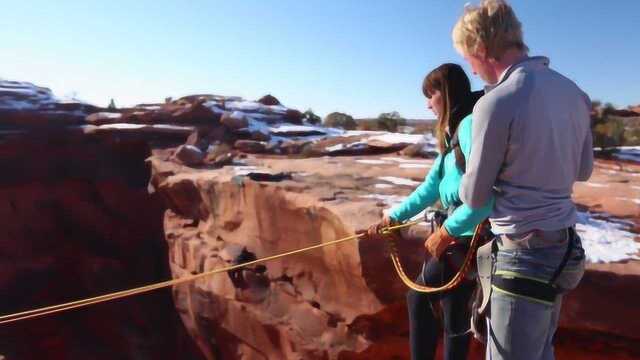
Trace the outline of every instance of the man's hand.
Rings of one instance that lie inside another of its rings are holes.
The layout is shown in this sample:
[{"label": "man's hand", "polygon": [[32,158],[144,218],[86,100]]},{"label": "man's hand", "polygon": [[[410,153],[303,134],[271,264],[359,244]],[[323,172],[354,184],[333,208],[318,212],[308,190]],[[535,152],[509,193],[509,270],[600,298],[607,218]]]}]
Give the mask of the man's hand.
[{"label": "man's hand", "polygon": [[378,235],[380,235],[380,230],[385,227],[390,226],[393,222],[393,220],[388,216],[384,216],[382,220],[378,223],[371,225],[367,231],[367,235],[370,237],[374,237]]},{"label": "man's hand", "polygon": [[437,259],[439,259],[442,254],[449,245],[455,243],[455,238],[450,235],[444,226],[441,226],[438,230],[431,234],[424,244],[426,249],[429,254]]}]

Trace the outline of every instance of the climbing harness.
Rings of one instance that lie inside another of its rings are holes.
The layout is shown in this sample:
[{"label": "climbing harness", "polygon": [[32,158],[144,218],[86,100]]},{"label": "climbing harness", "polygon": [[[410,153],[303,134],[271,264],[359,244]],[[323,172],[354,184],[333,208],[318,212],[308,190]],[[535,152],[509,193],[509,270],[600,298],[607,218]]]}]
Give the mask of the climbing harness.
[{"label": "climbing harness", "polygon": [[[563,289],[555,282],[565,269],[573,251],[577,246],[577,236],[573,227],[566,228],[567,237],[568,241],[564,256],[549,280],[539,279],[520,275],[520,274],[508,271],[496,271],[492,273],[491,284],[491,288],[504,293],[526,298],[532,301],[550,305],[554,303],[558,295],[571,289]],[[494,245],[494,252],[498,249]]]},{"label": "climbing harness", "polygon": [[[46,307],[16,313],[0,316],[0,324],[6,324],[28,319],[40,317],[82,307],[131,296],[163,288],[191,282],[219,273],[228,272],[249,266],[304,252],[357,239],[366,236],[366,232],[319,244],[286,252],[222,268],[212,270],[171,280],[94,297]],[[390,226],[381,229],[383,234],[391,248],[391,259],[398,275],[405,284],[416,291],[433,293],[448,290],[458,285],[463,278],[471,263],[479,237],[480,226],[477,227],[468,252],[462,267],[450,282],[440,287],[433,288],[416,284],[409,279],[401,266],[398,253],[394,243],[399,237],[398,230],[421,222],[424,220],[418,220]]]}]

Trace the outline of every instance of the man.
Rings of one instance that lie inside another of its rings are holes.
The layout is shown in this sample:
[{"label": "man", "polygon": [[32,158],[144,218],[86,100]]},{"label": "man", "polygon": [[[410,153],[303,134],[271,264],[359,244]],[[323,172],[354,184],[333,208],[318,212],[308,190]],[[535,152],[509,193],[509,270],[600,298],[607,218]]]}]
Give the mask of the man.
[{"label": "man", "polygon": [[574,181],[586,181],[592,173],[593,156],[589,114],[590,100],[573,82],[549,68],[549,60],[544,57],[528,57],[528,48],[523,40],[521,25],[510,6],[504,0],[485,0],[477,7],[468,5],[452,32],[454,46],[470,64],[474,72],[487,83],[486,94],[473,109],[472,148],[460,189],[460,199],[472,208],[482,207],[491,196],[495,196],[495,205],[490,219],[496,238],[492,260],[493,270],[489,270],[491,282],[487,353],[487,359],[554,359],[552,340],[557,326],[563,293],[577,286],[584,271],[584,253],[579,239],[575,234],[576,210],[571,198]]}]

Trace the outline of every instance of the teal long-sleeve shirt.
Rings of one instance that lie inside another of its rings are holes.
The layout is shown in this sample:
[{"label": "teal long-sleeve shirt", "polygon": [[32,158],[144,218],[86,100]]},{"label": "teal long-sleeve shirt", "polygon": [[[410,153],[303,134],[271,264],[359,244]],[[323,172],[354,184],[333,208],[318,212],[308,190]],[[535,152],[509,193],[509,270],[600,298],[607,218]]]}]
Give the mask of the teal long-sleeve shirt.
[{"label": "teal long-sleeve shirt", "polygon": [[[434,204],[446,191],[459,191],[459,187],[463,174],[456,165],[454,152],[449,152],[444,158],[440,154],[435,160],[423,183],[416,188],[403,202],[392,209],[389,215],[394,221],[404,221],[416,215],[426,208]],[[481,208],[472,208],[465,204],[456,208],[443,224],[450,235],[457,237],[473,235],[475,226],[489,216],[493,210],[494,201],[493,197]],[[471,150],[472,116],[468,115],[459,123],[458,136],[460,146],[465,159],[469,158]],[[441,178],[438,170],[442,161],[444,161],[443,172],[444,176]]]}]

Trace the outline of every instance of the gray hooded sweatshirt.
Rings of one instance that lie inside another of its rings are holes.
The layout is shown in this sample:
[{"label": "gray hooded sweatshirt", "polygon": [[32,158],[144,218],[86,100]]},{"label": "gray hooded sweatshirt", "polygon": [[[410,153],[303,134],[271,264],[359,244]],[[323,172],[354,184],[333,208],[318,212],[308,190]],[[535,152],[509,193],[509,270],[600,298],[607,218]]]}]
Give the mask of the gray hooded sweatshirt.
[{"label": "gray hooded sweatshirt", "polygon": [[576,221],[576,210],[571,198],[574,181],[587,181],[592,172],[593,164],[592,136],[590,129],[590,99],[573,81],[548,68],[549,60],[545,57],[531,57],[513,65],[505,71],[497,84],[486,89],[486,93],[478,102],[473,110],[472,147],[460,188],[460,199],[472,208],[482,207],[491,197],[495,195],[495,206],[490,217],[493,232],[497,234],[521,234],[535,229],[551,231],[573,226]]}]

